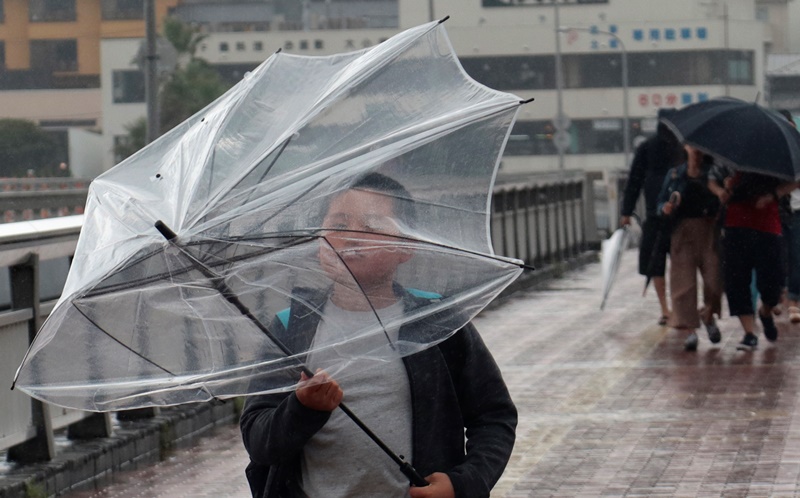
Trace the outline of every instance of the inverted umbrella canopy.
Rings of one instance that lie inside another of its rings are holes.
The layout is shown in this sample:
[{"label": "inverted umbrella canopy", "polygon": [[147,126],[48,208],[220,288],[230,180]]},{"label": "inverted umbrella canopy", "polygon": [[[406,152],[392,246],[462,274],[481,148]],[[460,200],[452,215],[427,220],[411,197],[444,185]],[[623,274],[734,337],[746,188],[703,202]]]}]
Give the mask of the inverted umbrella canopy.
[{"label": "inverted umbrella canopy", "polygon": [[800,133],[779,113],[756,104],[732,98],[719,98],[689,105],[661,119],[683,143],[693,146],[715,157],[722,163],[736,169],[775,177],[791,181],[800,180]]},{"label": "inverted umbrella canopy", "polygon": [[[327,57],[304,57],[275,53],[222,97],[91,184],[83,229],[63,294],[39,332],[17,372],[15,386],[38,399],[72,408],[100,411],[176,404],[295,389],[298,366],[311,362],[339,379],[367,366],[414,353],[446,339],[482,309],[522,272],[520,261],[494,255],[489,234],[490,197],[498,163],[521,102],[518,97],[489,89],[473,81],[462,69],[440,23],[429,23],[402,33],[369,50]],[[393,216],[377,217],[358,229],[327,219],[329,207],[364,179],[376,174],[400,184],[404,189],[372,193],[392,198]],[[371,252],[403,259],[393,282],[399,293],[420,297],[413,308],[398,311],[377,301],[370,280],[380,268],[359,269],[360,257]],[[366,311],[358,323],[340,320],[303,295],[326,295],[334,285],[352,291]],[[319,315],[329,331],[325,343],[303,344],[292,337],[280,337],[290,309]],[[410,321],[418,333],[397,334]],[[350,239],[356,251],[340,240]]]}]

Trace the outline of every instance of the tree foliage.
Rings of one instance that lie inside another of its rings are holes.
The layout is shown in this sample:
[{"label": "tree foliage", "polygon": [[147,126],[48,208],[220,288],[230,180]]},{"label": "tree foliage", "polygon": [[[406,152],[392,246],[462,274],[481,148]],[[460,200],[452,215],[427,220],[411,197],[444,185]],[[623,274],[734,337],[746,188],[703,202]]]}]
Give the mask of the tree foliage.
[{"label": "tree foliage", "polygon": [[206,35],[200,34],[196,29],[174,17],[166,17],[163,24],[163,32],[164,36],[173,46],[180,55],[190,56],[188,58],[194,58],[200,42],[206,38]]},{"label": "tree foliage", "polygon": [[20,119],[0,119],[0,177],[25,177],[30,169],[37,176],[55,176],[58,170],[58,147],[55,140],[32,121]]},{"label": "tree foliage", "polygon": [[142,117],[124,127],[127,132],[127,136],[114,144],[114,151],[115,157],[123,159],[132,155],[146,145],[147,119]]},{"label": "tree foliage", "polygon": [[219,75],[207,61],[197,58],[193,58],[183,67],[178,68],[163,85],[160,94],[160,125],[162,134],[185,120],[203,108],[225,92],[228,87],[222,81]]},{"label": "tree foliage", "polygon": [[[179,56],[179,62],[175,70],[159,84],[160,132],[165,133],[203,108],[225,92],[229,87],[220,77],[217,71],[205,60],[195,56],[198,45],[206,37],[198,33],[196,29],[174,18],[167,17],[164,22],[163,29],[165,38],[174,46]],[[145,145],[146,139],[146,118],[130,123],[126,128],[128,135],[127,139],[115,145],[115,154],[121,158],[126,158]]]}]

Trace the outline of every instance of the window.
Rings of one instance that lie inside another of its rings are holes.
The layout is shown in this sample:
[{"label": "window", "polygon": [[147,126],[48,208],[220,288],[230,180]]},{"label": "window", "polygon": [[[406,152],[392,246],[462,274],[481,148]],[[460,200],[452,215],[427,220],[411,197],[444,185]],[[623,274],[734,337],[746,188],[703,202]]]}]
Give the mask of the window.
[{"label": "window", "polygon": [[5,68],[5,48],[4,41],[0,41],[0,70],[4,70]]},{"label": "window", "polygon": [[144,0],[102,0],[101,8],[103,20],[139,20],[144,18]]},{"label": "window", "polygon": [[323,40],[317,39],[314,42],[314,48],[319,50],[324,48],[324,44]]},{"label": "window", "polygon": [[[482,0],[482,7],[514,7],[537,6],[551,6],[554,0]],[[605,4],[609,3],[609,0],[558,0],[559,5],[591,4]]]},{"label": "window", "polygon": [[244,42],[236,42],[236,50],[239,51],[244,51],[246,47]]},{"label": "window", "polygon": [[460,60],[466,72],[476,80],[492,88],[499,90],[542,89],[551,89],[555,87],[554,75],[555,71],[554,56],[509,56],[487,57],[465,57]]},{"label": "window", "polygon": [[29,20],[32,22],[53,22],[76,21],[76,15],[75,0],[29,0]]},{"label": "window", "polygon": [[753,69],[753,56],[752,52],[740,51],[728,51],[727,56],[728,80],[727,84],[742,85],[752,85],[754,80]]},{"label": "window", "polygon": [[308,40],[301,40],[299,44],[299,48],[302,50],[308,50],[309,46]]},{"label": "window", "polygon": [[0,23],[3,23],[4,21],[4,0],[0,0]]},{"label": "window", "polygon": [[561,58],[564,72],[564,88],[599,88],[622,87],[622,56],[618,53],[599,53],[588,56],[580,55],[566,55]]},{"label": "window", "polygon": [[725,84],[754,85],[753,66],[753,51],[715,50],[712,51],[666,52],[636,53],[629,55],[630,86],[689,85],[716,85]]},{"label": "window", "polygon": [[118,70],[112,72],[112,95],[114,103],[136,103],[145,101],[145,83],[143,71],[133,70]]},{"label": "window", "polygon": [[[622,153],[624,148],[623,143],[623,118],[613,118],[583,119],[573,120],[567,132],[571,141],[564,152],[571,154],[589,154]],[[554,155],[558,153],[553,140],[556,131],[551,121],[517,121],[512,130],[504,154],[508,156],[537,155]],[[642,134],[642,119],[630,119],[629,124],[631,129],[630,136],[634,137]]]},{"label": "window", "polygon": [[[754,55],[753,51],[714,50],[710,51],[669,51],[628,53],[628,87],[718,85],[724,84],[754,85],[753,63]],[[465,71],[476,80],[492,88],[503,90],[555,89],[555,59],[553,55],[516,56],[464,57],[460,59]],[[586,54],[566,54],[562,56],[564,75],[564,87],[568,89],[622,87],[622,54],[618,51]]]},{"label": "window", "polygon": [[221,42],[219,45],[219,51],[222,52],[228,52],[229,50],[229,46],[227,42]]},{"label": "window", "polygon": [[259,41],[255,41],[253,44],[253,50],[256,51],[262,51],[263,49],[263,42]]},{"label": "window", "polygon": [[77,48],[77,41],[73,39],[68,40],[30,40],[30,63],[32,69],[40,69],[56,72],[62,71],[66,72],[78,70]]}]

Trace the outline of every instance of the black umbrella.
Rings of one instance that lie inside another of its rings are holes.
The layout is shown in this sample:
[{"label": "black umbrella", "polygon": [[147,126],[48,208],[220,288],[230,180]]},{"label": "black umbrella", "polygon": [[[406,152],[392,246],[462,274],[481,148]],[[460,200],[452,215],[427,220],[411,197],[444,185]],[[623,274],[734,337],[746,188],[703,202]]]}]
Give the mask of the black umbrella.
[{"label": "black umbrella", "polygon": [[[668,216],[666,222],[661,225],[657,233],[655,241],[648,262],[646,270],[646,281],[644,285],[642,296],[644,297],[652,279],[656,263],[661,256],[665,251],[662,247],[664,244],[664,238],[669,237],[672,227],[671,216]],[[681,199],[681,193],[676,191],[671,194],[670,201],[674,206],[674,211],[680,205]]]},{"label": "black umbrella", "polygon": [[779,113],[753,103],[731,98],[719,98],[693,104],[661,119],[684,144],[691,145],[713,156],[721,162],[735,169],[776,177],[789,181],[800,181],[800,133]]}]

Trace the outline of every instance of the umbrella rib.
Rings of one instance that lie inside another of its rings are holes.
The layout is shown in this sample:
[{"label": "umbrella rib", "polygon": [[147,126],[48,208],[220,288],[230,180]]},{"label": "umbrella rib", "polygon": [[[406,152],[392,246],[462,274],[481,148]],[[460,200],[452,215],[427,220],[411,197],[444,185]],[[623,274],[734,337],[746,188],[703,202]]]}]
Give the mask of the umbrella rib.
[{"label": "umbrella rib", "polygon": [[140,358],[172,376],[177,375],[138,352],[108,332],[95,321],[91,318],[79,307],[73,303],[74,308],[99,330],[105,334],[111,339],[116,342],[129,351]]},{"label": "umbrella rib", "polygon": [[[517,266],[524,269],[535,270],[533,266],[528,265],[521,261],[503,257],[492,254],[483,253],[478,251],[449,245],[402,235],[386,234],[381,235],[403,241],[423,244],[450,250],[484,258]],[[338,232],[375,235],[375,232],[353,229],[340,229],[319,227],[314,231]],[[312,238],[320,237],[325,238],[324,236],[308,236]],[[295,232],[281,232],[287,234],[291,234]]]},{"label": "umbrella rib", "polygon": [[[142,285],[160,280],[168,276],[174,276],[186,274],[198,268],[193,267],[189,267],[178,270],[166,271],[141,279],[135,281],[122,283],[106,287],[105,288],[84,294],[80,297],[94,297],[134,288]],[[252,257],[256,257],[305,243],[319,237],[306,235],[305,237],[300,237],[292,241],[292,243],[279,247],[275,247],[249,253],[245,255],[235,256],[227,260],[214,263],[210,266],[216,266],[244,260]],[[135,264],[146,259],[160,251],[153,251],[133,262]],[[266,237],[243,239],[240,240],[256,240],[268,238],[286,238],[279,236],[273,237]],[[194,242],[188,245],[196,245],[201,244],[204,242]]]},{"label": "umbrella rib", "polygon": [[340,254],[334,248],[325,236],[321,236],[321,237],[343,265],[364,296],[373,314],[376,318],[392,350],[397,350],[393,342],[389,336],[388,332],[376,309],[368,297],[366,292],[361,283],[355,276],[350,268]]}]

